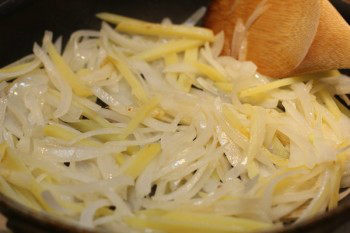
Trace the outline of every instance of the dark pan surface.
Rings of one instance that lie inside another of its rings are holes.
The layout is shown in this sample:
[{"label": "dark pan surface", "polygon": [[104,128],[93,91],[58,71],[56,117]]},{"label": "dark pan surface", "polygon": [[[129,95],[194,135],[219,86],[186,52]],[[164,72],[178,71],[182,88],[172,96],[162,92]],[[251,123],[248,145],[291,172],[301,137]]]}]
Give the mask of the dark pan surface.
[{"label": "dark pan surface", "polygon": [[[62,35],[65,42],[72,32],[79,29],[99,29],[101,22],[94,17],[95,13],[102,11],[107,11],[129,16],[150,21],[159,22],[162,18],[167,17],[171,18],[175,23],[181,23],[197,9],[202,6],[207,6],[211,0],[0,0],[0,67],[16,60],[30,53],[34,42],[40,43],[45,30],[53,31],[55,38]],[[42,213],[37,213],[27,209],[0,194],[0,211],[8,217],[9,221],[8,226],[14,232],[28,232],[33,233],[56,232],[87,232],[89,231],[75,228],[68,224],[52,218]],[[341,233],[350,232],[350,200],[345,200],[338,209],[319,218],[288,229],[284,233]],[[331,0],[334,4],[343,15],[348,22],[350,21],[350,6],[340,0]]]},{"label": "dark pan surface", "polygon": [[45,30],[53,31],[56,38],[62,34],[66,40],[72,32],[81,29],[99,29],[101,22],[94,15],[99,12],[104,11],[109,11],[154,22],[158,22],[165,17],[171,18],[174,22],[179,23],[185,20],[196,10],[200,7],[208,5],[211,0],[111,0],[22,0],[23,4],[14,10],[8,9],[2,14],[0,8],[0,26],[3,30],[0,34],[0,66],[5,65],[31,52],[34,41],[40,43]]}]

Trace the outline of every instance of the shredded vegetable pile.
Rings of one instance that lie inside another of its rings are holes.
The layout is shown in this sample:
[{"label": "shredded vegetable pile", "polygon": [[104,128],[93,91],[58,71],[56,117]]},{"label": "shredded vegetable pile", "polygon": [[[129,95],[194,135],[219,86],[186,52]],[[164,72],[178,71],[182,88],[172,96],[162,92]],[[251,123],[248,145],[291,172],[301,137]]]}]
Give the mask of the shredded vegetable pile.
[{"label": "shredded vegetable pile", "polygon": [[215,35],[208,29],[194,26],[206,11],[202,8],[181,25],[175,25],[167,18],[160,25],[107,13],[97,14],[104,21],[99,31],[81,30],[72,34],[66,46],[62,46],[62,37],[54,40],[51,32],[46,32],[40,45],[35,42],[32,54],[0,70],[0,189],[2,193],[30,208],[62,218],[86,228],[120,232],[250,232],[282,227],[287,223],[296,223],[336,207],[339,201],[350,192],[350,112],[338,99],[349,104],[350,79],[335,71],[276,80],[259,74],[255,65],[248,61],[239,61],[232,57],[220,55],[224,41],[223,33]]}]

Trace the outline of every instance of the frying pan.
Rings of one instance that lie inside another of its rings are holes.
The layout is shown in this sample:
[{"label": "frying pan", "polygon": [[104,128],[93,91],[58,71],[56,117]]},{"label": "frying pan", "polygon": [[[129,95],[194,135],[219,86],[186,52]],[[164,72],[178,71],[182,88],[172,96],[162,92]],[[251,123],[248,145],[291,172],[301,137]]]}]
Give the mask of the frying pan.
[{"label": "frying pan", "polygon": [[[0,0],[0,67],[31,53],[34,41],[40,42],[45,30],[53,31],[56,37],[62,35],[65,42],[72,32],[79,29],[99,29],[101,22],[93,16],[99,11],[107,11],[155,22],[159,22],[163,17],[169,17],[176,23],[181,23],[196,10],[200,7],[208,5],[211,0],[89,0]],[[36,212],[29,209],[0,194],[0,210],[8,219],[8,228],[13,232],[28,232],[32,233],[57,232],[70,232],[74,233],[87,232],[92,232],[85,229],[76,227],[67,221],[51,217],[42,212]],[[350,198],[344,200],[336,210],[297,225],[293,225],[280,232],[287,233],[335,233],[350,232]],[[350,6],[340,0],[333,0],[332,2],[348,22],[350,21]]]}]

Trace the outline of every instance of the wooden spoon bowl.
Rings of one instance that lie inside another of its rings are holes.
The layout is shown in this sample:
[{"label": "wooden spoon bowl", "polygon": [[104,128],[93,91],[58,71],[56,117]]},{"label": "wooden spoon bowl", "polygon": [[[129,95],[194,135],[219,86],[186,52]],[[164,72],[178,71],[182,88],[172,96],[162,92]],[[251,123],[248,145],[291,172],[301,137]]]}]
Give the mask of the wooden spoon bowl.
[{"label": "wooden spoon bowl", "polygon": [[321,13],[320,20],[317,32],[313,42],[306,56],[302,62],[292,73],[292,75],[329,70],[350,68],[350,27],[343,18],[328,0],[321,0]]},{"label": "wooden spoon bowl", "polygon": [[[247,45],[246,60],[252,60],[258,67],[258,71],[263,74],[277,78],[281,78],[304,73],[310,73],[324,70],[344,68],[350,68],[350,27],[329,2],[328,0],[266,0],[267,8],[247,30]],[[239,18],[245,23],[261,2],[261,0],[214,0],[209,8],[208,12],[205,19],[205,26],[210,27],[216,34],[223,30],[225,34],[225,43],[223,55],[231,55],[231,46],[233,31]]]}]

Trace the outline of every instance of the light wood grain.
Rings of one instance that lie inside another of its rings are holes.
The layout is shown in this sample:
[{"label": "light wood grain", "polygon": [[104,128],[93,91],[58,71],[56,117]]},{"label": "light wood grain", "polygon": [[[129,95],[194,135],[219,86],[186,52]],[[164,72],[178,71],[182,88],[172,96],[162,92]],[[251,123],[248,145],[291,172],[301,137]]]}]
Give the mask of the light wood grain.
[{"label": "light wood grain", "polygon": [[316,35],[307,55],[300,65],[292,73],[292,75],[297,74],[345,68],[350,68],[350,27],[328,0],[322,0],[320,21]]},{"label": "light wood grain", "polygon": [[[328,0],[266,0],[268,8],[252,25],[249,29],[247,35],[248,44],[247,53],[247,60],[253,61],[258,67],[259,72],[271,77],[280,78],[306,73],[310,73],[327,70],[345,68],[350,68],[350,27]],[[209,8],[205,21],[205,25],[216,32],[225,31],[225,44],[223,52],[224,55],[230,55],[231,43],[233,30],[238,19],[240,18],[245,22],[262,0],[214,0]]]}]

